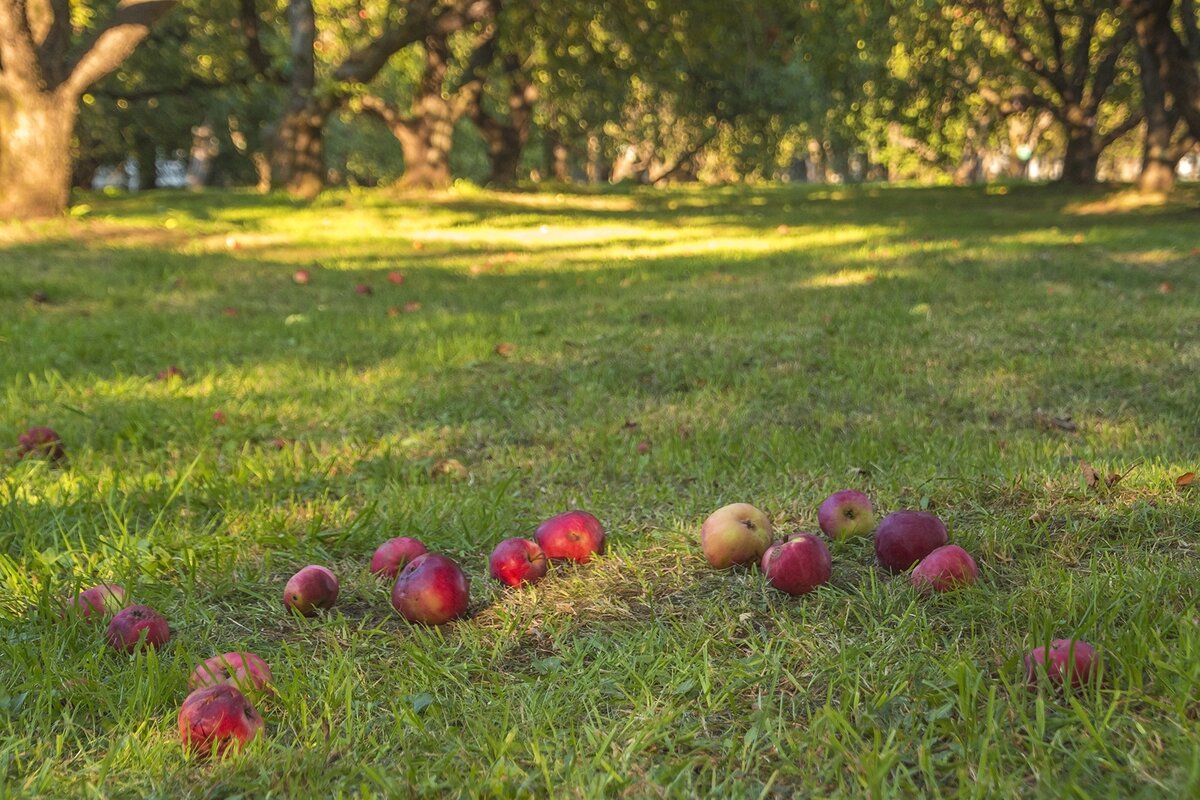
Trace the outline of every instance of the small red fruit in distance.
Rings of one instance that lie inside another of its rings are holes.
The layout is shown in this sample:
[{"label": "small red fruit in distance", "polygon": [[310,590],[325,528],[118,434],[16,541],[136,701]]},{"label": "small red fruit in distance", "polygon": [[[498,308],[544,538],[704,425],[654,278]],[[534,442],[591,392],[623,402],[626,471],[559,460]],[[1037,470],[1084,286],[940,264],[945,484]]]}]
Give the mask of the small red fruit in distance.
[{"label": "small red fruit in distance", "polygon": [[294,272],[293,277],[294,282],[299,285],[306,285],[310,282],[311,276],[308,270],[301,269]]},{"label": "small red fruit in distance", "polygon": [[336,576],[327,568],[317,565],[310,565],[303,568],[290,578],[285,587],[283,598],[284,605],[291,610],[305,616],[311,616],[321,609],[331,608],[336,601],[339,591],[339,586]]},{"label": "small red fruit in distance", "polygon": [[360,295],[368,296],[373,294],[373,288],[368,284],[358,284],[355,288],[355,292]]},{"label": "small red fruit in distance", "polygon": [[499,543],[492,552],[489,559],[490,574],[496,579],[507,586],[515,586],[525,583],[531,584],[537,582],[546,574],[548,566],[547,558],[538,544],[531,540],[522,538],[509,538]]},{"label": "small red fruit in distance", "polygon": [[581,563],[587,563],[593,555],[603,553],[605,538],[605,532],[600,522],[592,515],[582,511],[574,510],[556,516],[542,523],[535,532],[535,539],[547,558],[554,559],[572,560]]},{"label": "small red fruit in distance", "polygon": [[402,570],[393,589],[392,596],[393,607],[408,621],[430,625],[439,625],[459,617],[467,611],[469,604],[469,581],[457,563],[444,555],[429,553],[416,558]]},{"label": "small red fruit in distance", "polygon": [[65,450],[60,436],[54,429],[43,426],[36,426],[29,429],[18,437],[18,452],[21,457],[43,457],[53,461],[59,461],[65,458]]},{"label": "small red fruit in distance", "polygon": [[1069,679],[1072,686],[1079,687],[1088,682],[1094,677],[1096,654],[1095,648],[1087,642],[1080,640],[1059,639],[1052,641],[1049,648],[1039,647],[1031,651],[1025,658],[1025,663],[1027,678],[1031,686],[1036,686],[1040,675],[1044,673],[1051,683],[1062,686]]},{"label": "small red fruit in distance", "polygon": [[263,720],[251,703],[236,687],[225,684],[221,684],[197,690],[188,695],[181,706],[178,718],[178,729],[184,748],[203,755],[215,752],[221,755],[230,748],[239,749],[254,739],[263,727]]},{"label": "small red fruit in distance", "polygon": [[915,588],[922,592],[946,592],[964,586],[974,584],[978,576],[977,567],[972,557],[961,547],[952,544],[937,548],[922,560],[912,572],[911,579]]},{"label": "small red fruit in distance", "polygon": [[388,540],[379,546],[374,552],[369,569],[372,574],[386,576],[390,578],[396,578],[400,570],[415,558],[426,553],[427,549],[418,539],[410,537],[397,537]]},{"label": "small red fruit in distance", "polygon": [[392,271],[388,273],[387,279],[391,283],[397,285],[401,285],[405,283],[405,275],[398,271]]},{"label": "small red fruit in distance", "polygon": [[832,573],[832,561],[827,545],[820,537],[812,534],[800,534],[770,548],[764,556],[765,570],[768,582],[775,588],[793,596],[807,593],[830,580]]},{"label": "small red fruit in distance", "polygon": [[947,531],[943,522],[934,514],[921,511],[904,510],[891,513],[882,520],[875,532],[875,550],[879,563],[891,572],[902,572],[910,568],[934,550],[948,543]]},{"label": "small red fruit in distance", "polygon": [[244,692],[261,691],[271,683],[272,675],[268,665],[258,656],[251,653],[239,652],[231,652],[210,658],[195,668],[189,679],[189,688],[198,689],[225,684],[233,686]]},{"label": "small red fruit in distance", "polygon": [[127,601],[127,595],[125,590],[122,586],[114,584],[102,584],[82,591],[66,603],[69,609],[78,613],[88,620],[97,621],[120,610]]},{"label": "small red fruit in distance", "polygon": [[145,646],[156,648],[167,642],[170,637],[170,628],[164,617],[152,608],[144,605],[135,605],[124,609],[114,616],[107,629],[107,640],[112,647],[122,652],[131,653],[137,649],[140,642],[144,641]]}]

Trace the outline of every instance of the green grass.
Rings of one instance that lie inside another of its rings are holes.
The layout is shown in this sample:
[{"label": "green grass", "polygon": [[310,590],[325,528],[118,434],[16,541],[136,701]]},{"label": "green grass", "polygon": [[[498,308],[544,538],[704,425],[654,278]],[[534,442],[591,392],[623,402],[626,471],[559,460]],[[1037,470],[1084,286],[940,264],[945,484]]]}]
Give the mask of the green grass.
[{"label": "green grass", "polygon": [[[247,194],[157,194],[96,201],[80,219],[0,229],[0,442],[37,423],[57,427],[70,448],[67,468],[0,457],[0,795],[161,797],[506,796],[1196,796],[1200,791],[1200,504],[1174,478],[1199,466],[1200,396],[1200,192],[1184,192],[1170,206],[1125,208],[1119,197],[1013,186],[1008,189],[746,189],[552,195],[467,193],[422,198],[334,193],[310,208]],[[711,572],[698,556],[698,524],[718,505],[746,500],[769,512],[781,531],[815,528],[819,500],[843,487],[864,487],[883,511],[920,506],[936,511],[981,565],[979,586],[928,600],[874,569],[868,538],[835,547],[832,584],[798,600],[768,590],[756,572]],[[210,763],[183,758],[174,725],[189,671],[201,658],[234,648],[256,651],[273,666],[279,693],[261,704],[268,734],[242,755]],[[377,542],[406,533],[460,559],[473,581],[472,618],[440,629],[410,628],[364,569]],[[490,546],[572,506],[592,510],[610,530],[610,555],[521,592],[501,591],[485,575]],[[110,578],[169,617],[176,635],[161,652],[126,658],[106,649],[100,627],[57,619],[57,598]],[[1065,695],[1024,688],[1020,654],[1046,640],[1076,633],[1103,652],[1103,683]],[[308,562],[327,563],[343,580],[337,609],[313,621],[286,616],[279,601],[286,577]],[[1086,485],[1081,458],[1103,474],[1129,472],[1115,487]],[[437,475],[440,459],[459,460],[470,476]],[[170,363],[187,372],[182,383],[153,380]],[[315,269],[310,287],[290,282],[298,266]],[[1045,423],[1070,415],[1076,431]]]}]

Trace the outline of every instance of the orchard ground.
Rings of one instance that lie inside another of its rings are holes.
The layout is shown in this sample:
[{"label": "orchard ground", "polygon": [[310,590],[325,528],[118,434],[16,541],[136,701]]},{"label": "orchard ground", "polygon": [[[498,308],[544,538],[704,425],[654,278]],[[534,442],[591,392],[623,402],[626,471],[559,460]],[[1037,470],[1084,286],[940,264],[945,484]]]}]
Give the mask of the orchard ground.
[{"label": "orchard ground", "polygon": [[[1200,191],[1147,207],[1112,192],[1078,195],[1041,187],[934,189],[822,187],[505,195],[463,190],[430,198],[335,192],[309,208],[251,194],[161,194],[94,200],[71,220],[0,229],[0,433],[9,442],[34,423],[55,426],[68,444],[68,468],[4,457],[0,496],[3,651],[0,657],[0,774],[9,794],[37,796],[348,796],[382,794],[622,796],[1195,796],[1200,789],[1200,503],[1176,478],[1200,467]],[[927,600],[874,568],[870,538],[835,545],[833,583],[797,600],[770,590],[756,571],[713,572],[699,554],[698,525],[721,504],[747,500],[771,514],[779,533],[815,529],[819,501],[845,487],[865,489],[883,512],[909,506],[933,509],[980,565],[980,585]],[[268,660],[279,692],[260,706],[268,733],[242,755],[209,764],[183,759],[174,723],[189,672],[209,655],[244,648]],[[412,535],[461,561],[473,580],[472,618],[440,629],[409,627],[390,610],[387,585],[366,572],[373,547],[393,535]],[[485,572],[491,546],[573,506],[593,511],[609,528],[609,556],[582,568],[558,568],[534,590],[504,591]],[[108,649],[99,626],[57,619],[56,598],[102,579],[119,581],[170,619],[176,635],[160,652],[129,657]],[[1103,683],[1066,696],[1025,688],[1021,656],[1036,645],[1074,634],[1103,653]],[[284,581],[305,563],[327,564],[342,579],[334,612],[309,620],[283,613]],[[307,287],[290,280],[297,267],[313,272]],[[155,380],[172,363],[185,379]]]}]

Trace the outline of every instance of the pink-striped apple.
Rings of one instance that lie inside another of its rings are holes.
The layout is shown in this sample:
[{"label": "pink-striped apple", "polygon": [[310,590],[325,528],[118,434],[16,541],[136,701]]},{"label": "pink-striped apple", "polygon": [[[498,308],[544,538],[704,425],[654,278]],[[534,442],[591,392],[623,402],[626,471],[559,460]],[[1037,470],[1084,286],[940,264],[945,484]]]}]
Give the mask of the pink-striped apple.
[{"label": "pink-striped apple", "polygon": [[134,605],[126,608],[116,614],[110,622],[107,631],[107,640],[112,647],[122,652],[131,653],[137,649],[140,642],[144,642],[146,647],[156,648],[167,642],[171,635],[169,626],[165,618],[151,607],[143,605]]},{"label": "pink-striped apple", "polygon": [[124,607],[127,601],[127,593],[122,586],[115,584],[101,584],[80,592],[73,598],[66,601],[67,610],[80,614],[83,618],[93,621],[98,621],[109,615],[114,614]]},{"label": "pink-striped apple", "polygon": [[339,591],[339,584],[335,575],[327,568],[317,565],[310,565],[303,568],[290,578],[285,586],[282,600],[286,608],[305,616],[312,616],[319,610],[331,608],[336,601]]},{"label": "pink-striped apple", "polygon": [[772,542],[772,527],[769,518],[754,506],[744,503],[735,503],[723,507],[715,511],[706,519],[701,528],[701,544],[703,552],[710,565],[720,570],[736,565],[751,564],[761,559]]},{"label": "pink-striped apple", "polygon": [[1052,683],[1060,686],[1067,682],[1076,687],[1080,687],[1094,678],[1097,658],[1095,648],[1090,644],[1081,640],[1058,639],[1052,641],[1049,647],[1036,647],[1025,658],[1026,675],[1030,686],[1036,686],[1039,677],[1043,675]]},{"label": "pink-striped apple", "polygon": [[843,490],[831,494],[818,508],[818,521],[821,531],[828,537],[835,540],[866,535],[874,530],[876,522],[871,500],[864,493],[854,490]]},{"label": "pink-striped apple", "polygon": [[256,655],[246,652],[229,652],[208,659],[196,667],[189,678],[189,688],[198,689],[224,684],[231,685],[246,693],[261,692],[273,681],[271,671],[263,659]]}]

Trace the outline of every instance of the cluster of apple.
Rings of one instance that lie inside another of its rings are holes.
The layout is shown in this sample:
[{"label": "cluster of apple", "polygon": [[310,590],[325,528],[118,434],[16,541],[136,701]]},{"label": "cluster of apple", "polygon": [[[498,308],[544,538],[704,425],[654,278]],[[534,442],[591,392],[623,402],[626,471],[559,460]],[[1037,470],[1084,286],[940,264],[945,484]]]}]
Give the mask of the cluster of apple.
[{"label": "cluster of apple", "polygon": [[[877,524],[870,498],[855,490],[842,490],[828,497],[818,508],[818,524],[823,535],[835,541],[874,533],[874,548],[878,564],[893,575],[911,569],[910,579],[915,589],[923,594],[948,592],[977,582],[978,568],[971,555],[959,545],[950,544],[945,524],[934,513],[904,509],[890,513]],[[750,504],[735,503],[718,509],[708,517],[701,527],[701,547],[709,564],[718,569],[757,564],[770,586],[792,596],[803,595],[830,581],[832,574],[832,556],[824,538],[814,533],[795,533],[776,543],[768,516]],[[1057,639],[1048,646],[1035,648],[1024,657],[1029,685],[1036,685],[1043,673],[1051,683],[1081,686],[1095,675],[1096,650],[1083,640]]]}]

